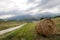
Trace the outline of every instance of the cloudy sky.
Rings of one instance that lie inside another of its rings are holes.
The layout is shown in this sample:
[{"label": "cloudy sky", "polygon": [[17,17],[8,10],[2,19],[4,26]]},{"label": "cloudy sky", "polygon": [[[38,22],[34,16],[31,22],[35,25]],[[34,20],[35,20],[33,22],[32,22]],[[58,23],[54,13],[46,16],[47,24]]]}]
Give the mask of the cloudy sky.
[{"label": "cloudy sky", "polygon": [[41,13],[45,13],[46,12],[56,14],[60,13],[60,0],[0,0],[0,18],[4,19],[5,18],[11,17],[22,14],[37,14],[38,12]]}]

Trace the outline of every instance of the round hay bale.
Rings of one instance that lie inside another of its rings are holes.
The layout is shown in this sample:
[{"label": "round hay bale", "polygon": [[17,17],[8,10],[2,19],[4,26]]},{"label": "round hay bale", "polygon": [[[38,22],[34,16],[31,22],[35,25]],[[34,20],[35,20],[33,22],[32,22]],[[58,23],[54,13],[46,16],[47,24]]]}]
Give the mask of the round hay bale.
[{"label": "round hay bale", "polygon": [[44,20],[40,20],[40,23],[39,21],[38,26],[37,24],[35,28],[37,32],[38,33],[42,35],[49,36],[50,36],[55,34],[56,32],[56,26],[53,20],[49,19],[42,19]]}]

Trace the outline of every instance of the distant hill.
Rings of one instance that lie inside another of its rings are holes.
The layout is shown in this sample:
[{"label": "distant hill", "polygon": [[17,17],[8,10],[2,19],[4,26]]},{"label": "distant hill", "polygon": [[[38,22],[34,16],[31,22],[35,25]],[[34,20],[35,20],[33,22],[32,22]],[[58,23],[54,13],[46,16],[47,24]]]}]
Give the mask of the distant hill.
[{"label": "distant hill", "polygon": [[57,16],[57,17],[60,16],[60,14],[56,14],[45,12],[47,13],[37,13],[33,15],[31,14],[26,14],[14,16],[15,17],[6,18],[6,20],[25,20],[29,21],[34,20],[38,20],[42,18],[53,18]]}]

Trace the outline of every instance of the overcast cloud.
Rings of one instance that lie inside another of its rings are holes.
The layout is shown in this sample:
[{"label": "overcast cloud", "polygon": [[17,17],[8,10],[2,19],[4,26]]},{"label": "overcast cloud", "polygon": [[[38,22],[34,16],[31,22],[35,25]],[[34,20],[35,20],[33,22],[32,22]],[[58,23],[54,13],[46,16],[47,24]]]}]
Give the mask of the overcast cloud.
[{"label": "overcast cloud", "polygon": [[[27,14],[37,14],[37,12],[42,13],[46,12],[51,13],[57,14],[60,13],[60,0],[0,0],[0,16],[3,17],[5,17],[1,15],[16,15]],[[7,16],[7,17],[8,17],[9,16]]]}]

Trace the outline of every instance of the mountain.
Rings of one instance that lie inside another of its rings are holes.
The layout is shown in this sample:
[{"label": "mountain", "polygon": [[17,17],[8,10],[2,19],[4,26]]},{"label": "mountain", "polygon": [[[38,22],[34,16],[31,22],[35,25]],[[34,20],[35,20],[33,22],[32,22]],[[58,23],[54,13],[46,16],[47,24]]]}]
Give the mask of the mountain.
[{"label": "mountain", "polygon": [[34,17],[38,19],[43,18],[53,18],[57,16],[58,16],[58,15],[51,13],[45,12],[47,13],[38,13],[33,15]]},{"label": "mountain", "polygon": [[10,20],[38,20],[42,18],[53,18],[57,16],[60,16],[60,12],[59,14],[55,14],[46,12],[44,13],[37,13],[33,15],[31,14],[27,14],[17,15],[13,17],[7,18],[5,19]]},{"label": "mountain", "polygon": [[5,19],[10,20],[34,20],[36,19],[29,14],[25,14],[23,15],[18,15],[13,17],[7,18]]}]

